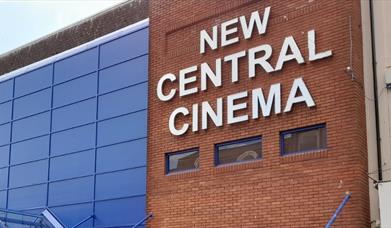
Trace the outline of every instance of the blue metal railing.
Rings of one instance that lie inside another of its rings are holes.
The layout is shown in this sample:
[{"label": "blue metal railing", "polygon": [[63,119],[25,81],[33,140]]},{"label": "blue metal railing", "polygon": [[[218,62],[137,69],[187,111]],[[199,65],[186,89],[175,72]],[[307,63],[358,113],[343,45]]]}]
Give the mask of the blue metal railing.
[{"label": "blue metal railing", "polygon": [[153,215],[151,212],[150,214],[149,214],[140,221],[134,225],[133,226],[132,228],[137,228],[138,227],[151,218]]},{"label": "blue metal railing", "polygon": [[[30,214],[19,211],[10,210],[8,209],[4,209],[0,208],[0,222],[3,222],[5,224],[10,223],[14,224],[27,225],[33,227],[49,227],[49,225],[46,225],[42,222],[44,219],[51,224],[50,227],[52,227],[52,221],[50,221],[50,218],[46,218],[43,211],[41,215],[38,215]],[[83,224],[89,220],[94,218],[95,216],[94,215],[90,215],[72,227],[72,228],[76,228]],[[45,208],[50,214],[52,216],[56,219],[56,222],[60,224],[63,227],[67,227],[53,214],[55,213],[51,212],[49,208]],[[0,228],[4,226],[0,223]],[[9,216],[9,214],[12,214],[12,217]],[[15,217],[15,216],[19,216],[20,217]]]},{"label": "blue metal railing", "polygon": [[328,222],[325,226],[325,228],[330,228],[331,226],[335,221],[338,215],[339,215],[343,208],[346,204],[350,198],[351,197],[351,193],[349,192],[347,192],[344,199],[343,200],[332,216]]},{"label": "blue metal railing", "polygon": [[77,228],[78,227],[89,220],[95,217],[94,215],[91,215],[87,217],[81,221],[77,224],[72,227],[73,228]]},{"label": "blue metal railing", "polygon": [[[5,224],[11,223],[16,224],[33,226],[35,227],[43,217],[39,215],[36,215],[13,210],[0,208],[0,221]],[[1,228],[3,226],[1,225],[0,225]]]},{"label": "blue metal railing", "polygon": [[[34,227],[48,227],[48,226],[40,222],[46,217],[42,215],[44,214],[38,215],[30,214],[18,211],[16,211],[5,209],[0,208],[0,222],[2,222],[6,224],[8,223],[12,223],[17,224],[26,225]],[[130,225],[132,228],[136,228],[142,226],[140,225],[145,225],[145,222],[149,220],[149,219],[153,217],[153,213],[151,213],[147,215],[141,220],[135,224],[134,225]],[[72,228],[76,228],[93,218],[95,217],[94,215],[90,215],[72,227]],[[22,218],[19,219],[17,218],[9,218],[6,216],[10,213],[11,214],[18,215]],[[63,227],[67,226],[63,225],[58,219],[59,224],[60,222]],[[0,228],[4,225],[0,223]],[[47,209],[46,210],[50,212],[50,211],[51,210]],[[49,222],[51,221],[47,220],[45,221]],[[1,214],[3,212],[4,216]],[[30,220],[28,219],[26,218],[30,218]],[[49,226],[52,227],[50,224]],[[54,214],[51,215],[54,216]]]},{"label": "blue metal railing", "polygon": [[62,228],[66,228],[66,227],[62,221],[52,212],[50,208],[47,207],[44,211],[41,212],[41,215],[53,226],[57,228],[58,227]]}]

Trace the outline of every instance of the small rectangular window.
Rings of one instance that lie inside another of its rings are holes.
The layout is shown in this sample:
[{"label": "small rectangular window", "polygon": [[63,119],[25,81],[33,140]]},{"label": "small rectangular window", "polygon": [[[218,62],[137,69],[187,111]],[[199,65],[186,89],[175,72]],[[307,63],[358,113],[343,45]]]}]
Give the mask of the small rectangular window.
[{"label": "small rectangular window", "polygon": [[183,171],[198,169],[199,167],[199,153],[198,148],[194,148],[196,149],[192,149],[176,152],[166,154],[166,173],[178,172]]},{"label": "small rectangular window", "polygon": [[261,137],[255,137],[233,141],[223,143],[215,145],[215,164],[217,165],[233,163],[240,162],[255,160],[260,159],[262,155]]},{"label": "small rectangular window", "polygon": [[324,149],[326,148],[326,141],[327,137],[326,132],[326,125],[324,124],[318,125],[299,129],[284,131],[286,132],[281,132],[281,149],[282,155],[292,154],[296,153],[314,151]]}]

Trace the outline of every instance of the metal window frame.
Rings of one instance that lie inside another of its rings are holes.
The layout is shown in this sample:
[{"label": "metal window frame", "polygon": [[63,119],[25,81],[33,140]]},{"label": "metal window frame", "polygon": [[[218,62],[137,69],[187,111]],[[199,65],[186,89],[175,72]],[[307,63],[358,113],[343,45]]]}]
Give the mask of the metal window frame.
[{"label": "metal window frame", "polygon": [[[323,150],[327,149],[327,128],[326,123],[320,123],[322,124],[317,124],[309,126],[296,128],[288,130],[282,131],[280,131],[280,154],[281,156],[285,156],[289,155],[305,153],[314,151]],[[288,134],[300,133],[309,131],[313,130],[322,129],[324,128],[326,132],[326,134],[325,147],[323,148],[306,150],[302,150],[288,153],[285,152],[285,149],[284,136]]]},{"label": "metal window frame", "polygon": [[[254,161],[261,160],[263,159],[262,146],[263,140],[261,135],[257,135],[259,136],[255,136],[244,138],[227,141],[220,143],[215,144],[214,147],[214,165],[217,166],[225,165],[234,164],[244,163]],[[261,155],[259,158],[249,161],[236,161],[222,164],[220,161],[219,154],[219,147],[224,146],[231,145],[248,142],[250,141],[254,141],[255,140],[260,140],[261,150]]]},{"label": "metal window frame", "polygon": [[193,168],[184,170],[176,171],[170,171],[170,167],[169,163],[170,159],[169,161],[170,156],[175,155],[184,154],[192,152],[196,152],[198,153],[198,157],[199,159],[200,155],[199,147],[192,147],[194,148],[184,149],[186,150],[181,150],[173,152],[165,153],[165,173],[166,175],[174,173],[178,173],[192,171],[200,169],[198,168]]}]

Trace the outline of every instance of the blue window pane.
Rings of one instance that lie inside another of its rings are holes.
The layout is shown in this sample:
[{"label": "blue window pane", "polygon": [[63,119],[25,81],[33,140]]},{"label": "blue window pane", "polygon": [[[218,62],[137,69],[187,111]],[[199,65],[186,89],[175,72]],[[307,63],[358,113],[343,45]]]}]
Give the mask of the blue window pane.
[{"label": "blue window pane", "polygon": [[12,137],[13,141],[17,141],[26,139],[38,136],[49,133],[50,129],[50,112],[46,112],[41,114],[30,117],[14,122],[13,127]]},{"label": "blue window pane", "polygon": [[8,182],[8,168],[3,168],[1,169],[0,170],[0,190],[5,189],[7,188]]},{"label": "blue window pane", "polygon": [[84,202],[93,200],[94,188],[93,190],[94,185],[94,181],[93,177],[87,177],[85,178],[81,178],[58,182],[54,182],[49,185],[49,206],[52,206],[68,204]]},{"label": "blue window pane", "polygon": [[97,69],[98,59],[98,52],[96,48],[80,53],[55,63],[55,67],[54,82],[59,83],[86,74],[93,72]]},{"label": "blue window pane", "polygon": [[139,83],[144,82],[148,80],[148,56],[144,56],[122,63],[100,71],[99,78],[99,92],[103,93],[111,91],[122,88]]},{"label": "blue window pane", "polygon": [[8,144],[10,141],[10,132],[11,128],[9,127],[12,125],[8,124],[2,124],[4,125],[0,125],[0,145]]},{"label": "blue window pane", "polygon": [[0,208],[6,208],[7,192],[8,191],[0,191]]},{"label": "blue window pane", "polygon": [[51,89],[47,89],[39,92],[37,92],[14,100],[14,119],[17,119],[26,116],[38,113],[43,111],[50,110],[51,104]]},{"label": "blue window pane", "polygon": [[18,210],[25,210],[40,207],[45,207],[46,202],[47,188],[46,184],[42,184],[44,185],[39,185],[21,188],[9,190],[9,209]]},{"label": "blue window pane", "polygon": [[105,67],[119,62],[145,54],[148,52],[148,28],[145,28],[136,32],[102,45],[100,51],[101,56],[100,61],[100,67]]},{"label": "blue window pane", "polygon": [[96,99],[92,99],[74,104],[57,109],[53,111],[53,115],[52,126],[53,131],[57,131],[85,124],[92,122],[96,120]]},{"label": "blue window pane", "polygon": [[96,226],[111,226],[118,227],[131,224],[135,224],[146,216],[145,202],[146,200],[144,196],[142,197],[136,197],[125,199],[112,200],[99,202],[96,203],[95,216],[96,214]]},{"label": "blue window pane", "polygon": [[96,184],[96,198],[100,200],[107,199],[124,197],[131,196],[144,195],[146,192],[145,179],[146,181],[146,169],[145,167],[139,168],[122,171],[111,173],[97,175]]},{"label": "blue window pane", "polygon": [[146,166],[146,157],[147,139],[141,139],[133,141],[100,148],[97,151],[97,172],[103,172],[116,170],[130,168],[135,167]]},{"label": "blue window pane", "polygon": [[23,75],[19,76],[15,78],[15,95],[16,97],[36,91],[50,86],[52,81],[52,66],[51,64],[46,66],[27,73]]},{"label": "blue window pane", "polygon": [[77,151],[89,149],[93,148],[95,145],[95,135],[96,129],[94,124],[89,125],[73,129],[57,133],[52,135],[51,152],[52,155],[57,155],[64,154]]},{"label": "blue window pane", "polygon": [[103,119],[120,115],[136,111],[147,108],[147,82],[139,85],[134,86],[114,92],[99,97],[99,118]]},{"label": "blue window pane", "polygon": [[12,99],[13,95],[13,80],[6,80],[8,81],[0,82],[0,103],[1,103],[8,100]]},{"label": "blue window pane", "polygon": [[147,133],[147,111],[142,111],[135,113],[131,114],[108,120],[98,123],[98,145],[106,145],[110,144],[138,138],[146,137]]},{"label": "blue window pane", "polygon": [[88,151],[82,152],[63,156],[52,158],[51,161],[50,180],[58,180],[62,179],[71,178],[93,174],[94,170],[94,150],[90,150]]},{"label": "blue window pane", "polygon": [[0,147],[0,167],[3,167],[8,165],[9,161],[9,145],[4,146]]},{"label": "blue window pane", "polygon": [[[109,42],[66,58],[18,76],[11,80],[0,83],[0,208],[5,208],[8,194],[9,200],[8,208],[38,214],[48,205],[68,227],[72,227],[88,216],[96,214],[98,218],[90,220],[79,227],[118,227],[135,223],[144,217],[146,212],[146,154],[147,109],[148,51],[148,27]],[[96,97],[99,76],[99,91],[102,96]],[[104,69],[98,73],[99,62]],[[101,121],[95,124],[98,113]],[[95,149],[96,144],[106,146]],[[9,193],[3,189],[9,185]],[[11,119],[12,111],[14,123],[10,124]],[[94,201],[95,192],[97,198],[102,200]],[[14,93],[16,99],[10,102]],[[94,178],[95,168],[98,175]]]},{"label": "blue window pane", "polygon": [[[93,214],[93,207],[92,203],[88,203],[84,204],[80,204],[67,206],[58,207],[55,207],[51,208],[54,214],[68,227],[72,227],[74,226],[87,217]],[[92,227],[92,219],[79,226],[77,227],[80,228]]]},{"label": "blue window pane", "polygon": [[28,140],[13,144],[11,147],[11,164],[17,164],[31,161],[40,159],[47,158],[49,153],[49,136],[42,136],[44,137],[33,138],[35,139]]},{"label": "blue window pane", "polygon": [[40,161],[28,163],[22,165],[14,166],[10,168],[10,187],[15,188],[13,187],[17,187],[35,184],[42,183],[47,181],[48,169],[48,161],[46,160],[42,160]]},{"label": "blue window pane", "polygon": [[53,106],[56,107],[68,104],[88,98],[96,95],[97,91],[97,73],[93,73],[59,85],[56,85],[53,89]]},{"label": "blue window pane", "polygon": [[0,124],[8,122],[11,120],[12,108],[12,101],[0,104]]}]

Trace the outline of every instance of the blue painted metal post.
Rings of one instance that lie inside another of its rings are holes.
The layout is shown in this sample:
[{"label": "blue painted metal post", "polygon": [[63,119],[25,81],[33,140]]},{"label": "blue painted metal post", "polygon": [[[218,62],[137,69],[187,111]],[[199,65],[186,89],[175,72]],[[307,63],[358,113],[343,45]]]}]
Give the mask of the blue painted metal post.
[{"label": "blue painted metal post", "polygon": [[87,221],[95,217],[94,215],[91,215],[87,217],[71,228],[75,228],[78,227]]},{"label": "blue painted metal post", "polygon": [[136,228],[142,224],[153,216],[151,212],[150,214],[149,214],[144,218],[133,226],[133,228]]},{"label": "blue painted metal post", "polygon": [[351,193],[349,192],[347,192],[344,199],[343,200],[339,206],[336,210],[333,215],[325,226],[325,228],[330,228],[331,226],[335,221],[338,215],[339,215],[343,208],[346,204],[350,198],[351,197]]}]

